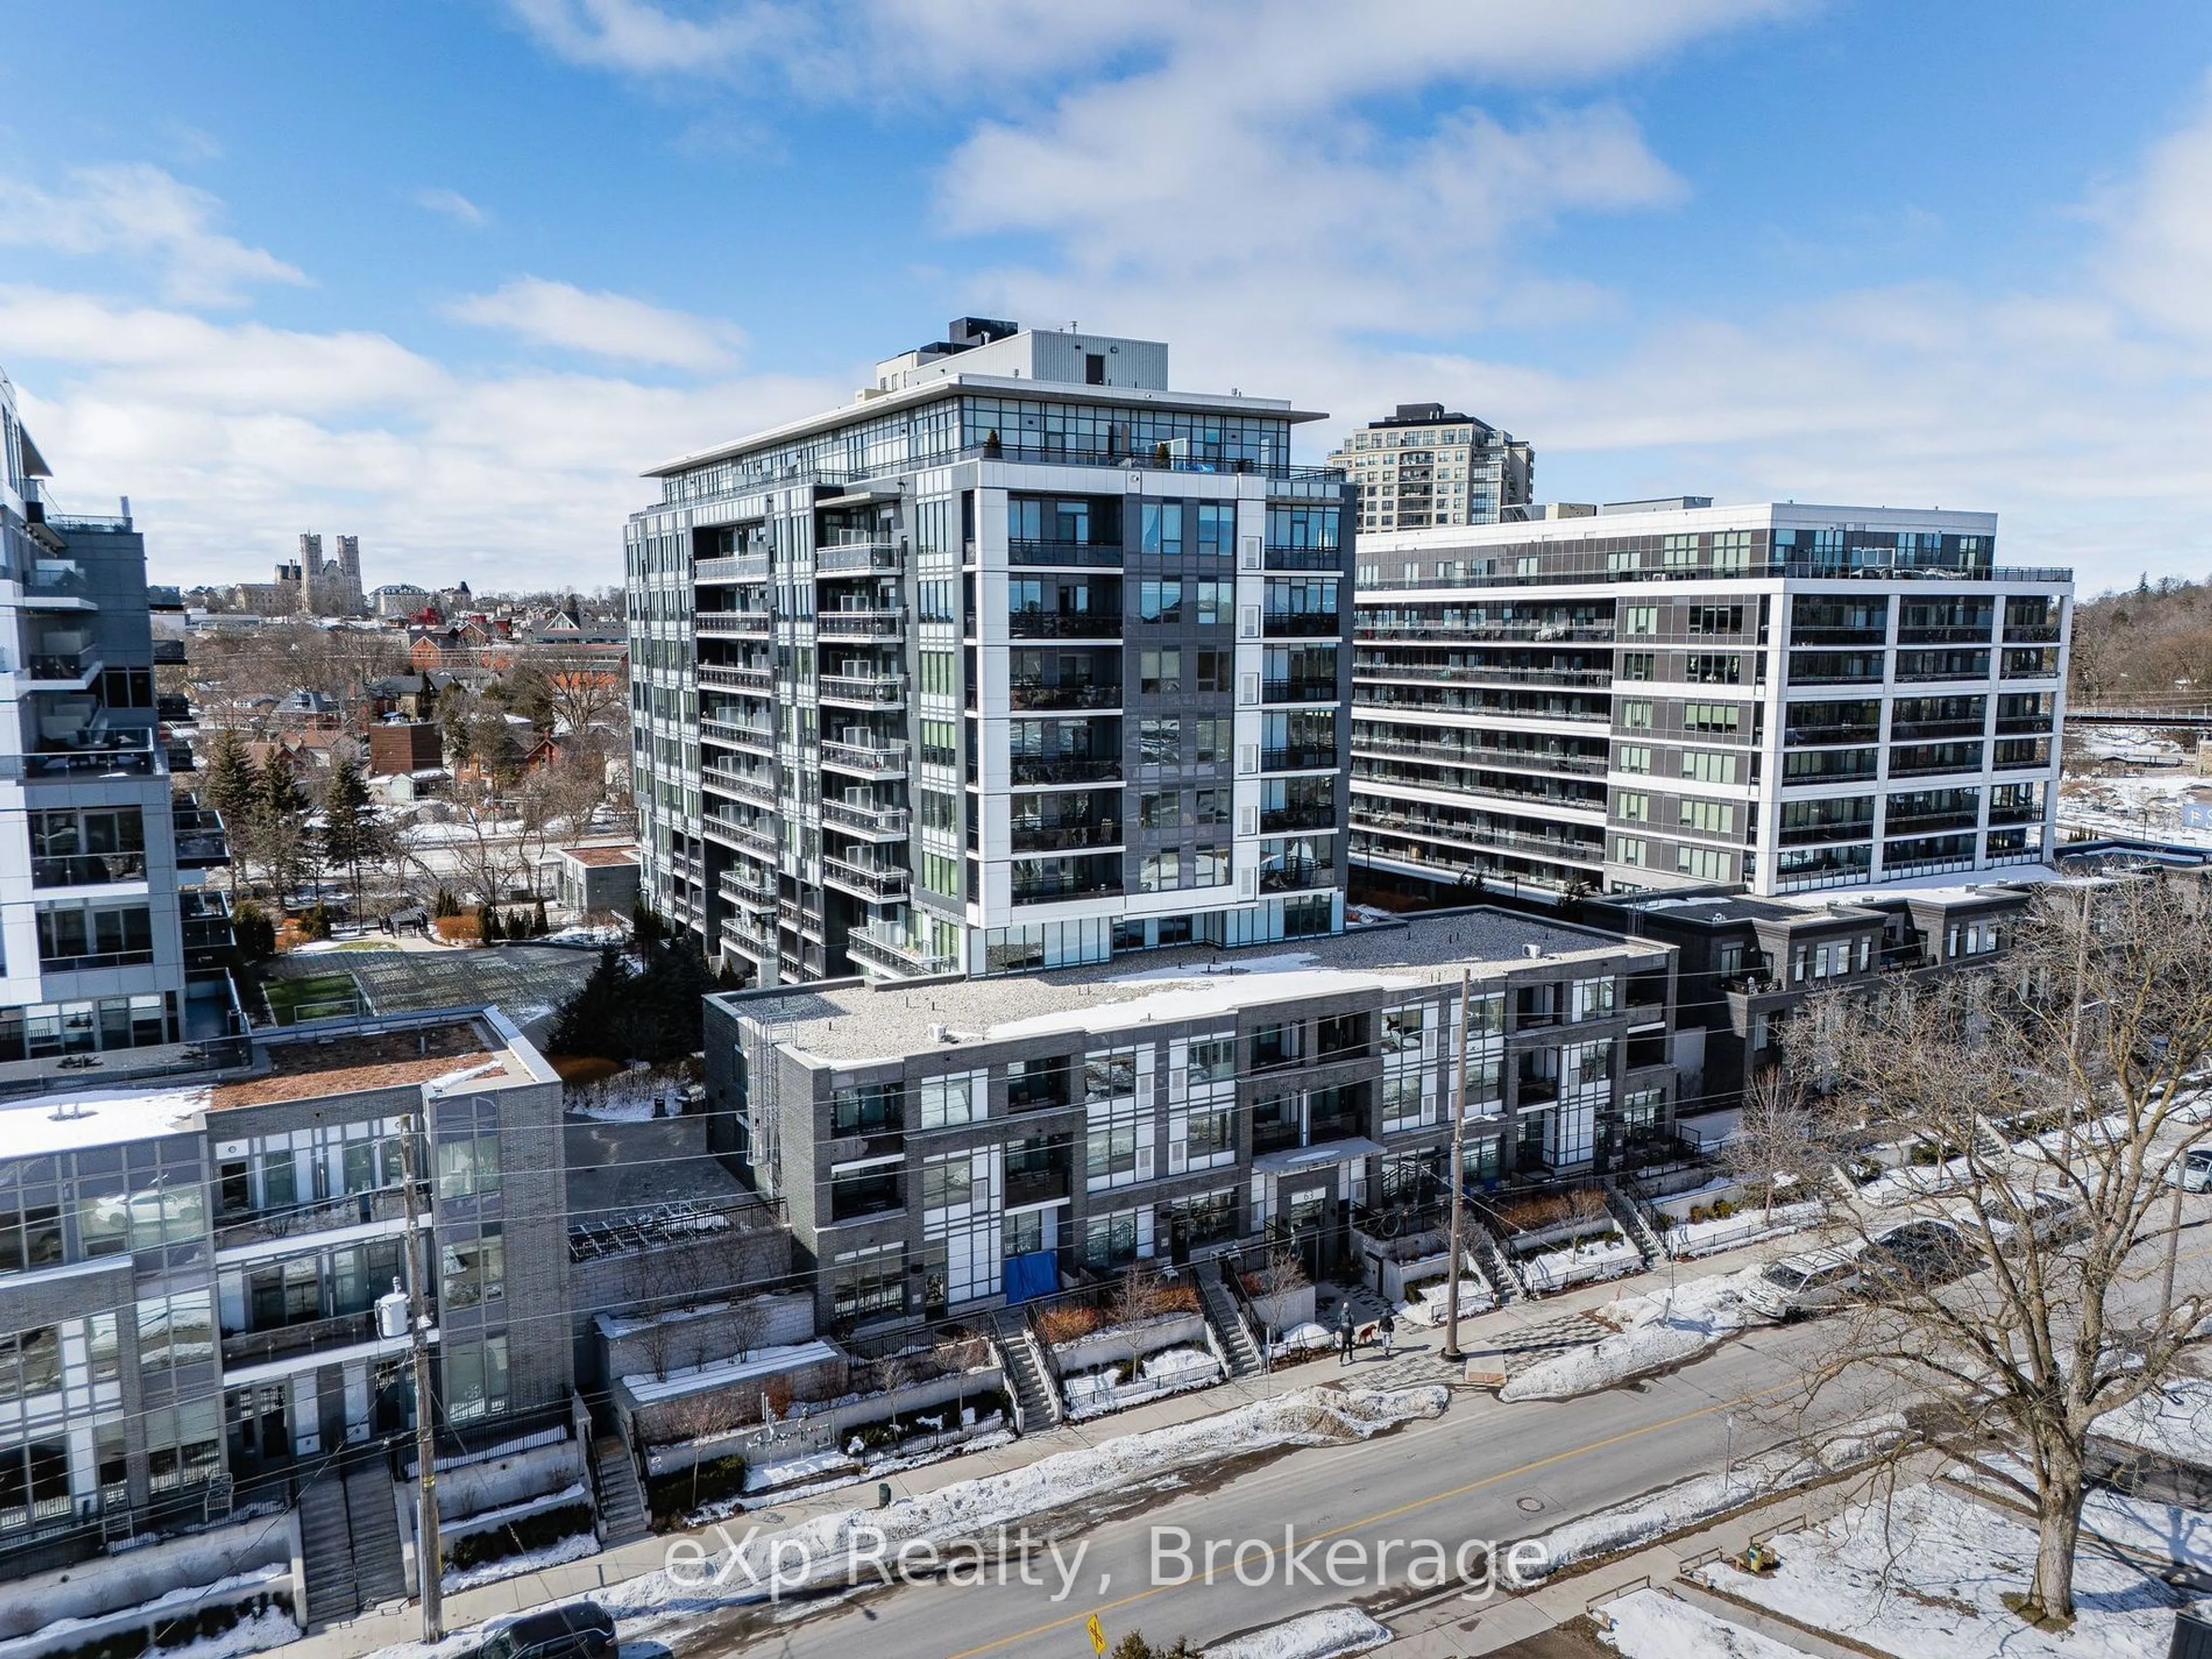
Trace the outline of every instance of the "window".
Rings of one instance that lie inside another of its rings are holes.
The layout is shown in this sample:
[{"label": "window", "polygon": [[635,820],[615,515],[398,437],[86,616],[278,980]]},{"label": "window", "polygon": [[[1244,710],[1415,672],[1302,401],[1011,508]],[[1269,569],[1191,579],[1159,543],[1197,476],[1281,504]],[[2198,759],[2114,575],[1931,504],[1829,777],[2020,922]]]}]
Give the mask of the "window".
[{"label": "window", "polygon": [[831,1134],[841,1138],[896,1131],[903,1128],[903,1094],[900,1084],[881,1083],[834,1090],[831,1097]]},{"label": "window", "polygon": [[1085,1223],[1084,1258],[1085,1265],[1095,1269],[1108,1269],[1124,1266],[1136,1259],[1138,1250],[1137,1212],[1132,1210],[1091,1217]]},{"label": "window", "polygon": [[1676,866],[1678,872],[1708,881],[1723,881],[1729,878],[1730,860],[1729,854],[1717,848],[1683,845],[1676,847]]},{"label": "window", "polygon": [[957,722],[949,720],[924,720],[920,722],[921,758],[925,763],[947,767],[956,766],[958,762],[958,726]]},{"label": "window", "polygon": [[436,1146],[440,1199],[452,1199],[494,1193],[499,1189],[501,1169],[500,1137],[496,1130],[479,1134],[441,1140]]},{"label": "window", "polygon": [[1139,617],[1142,622],[1156,623],[1179,623],[1182,620],[1182,585],[1180,580],[1145,580],[1139,583]]},{"label": "window", "polygon": [[1606,554],[1607,574],[1618,575],[1631,573],[1638,568],[1638,555],[1633,550],[1611,549]]},{"label": "window", "polygon": [[1295,1062],[1304,1057],[1303,1025],[1299,1022],[1264,1025],[1255,1029],[1252,1039],[1253,1066],[1256,1068],[1280,1066]]},{"label": "window", "polygon": [[1689,683],[1705,684],[1736,684],[1741,683],[1741,656],[1738,653],[1692,653],[1686,658],[1685,678]]},{"label": "window", "polygon": [[507,1338],[502,1334],[486,1338],[483,1341],[453,1344],[444,1353],[445,1403],[448,1419],[454,1422],[470,1421],[506,1413],[509,1402]]},{"label": "window", "polygon": [[1615,769],[1626,773],[1648,774],[1652,770],[1652,750],[1646,745],[1620,745],[1615,761]]},{"label": "window", "polygon": [[1656,654],[1650,652],[1628,652],[1622,654],[1620,678],[1628,681],[1649,681],[1656,678]]},{"label": "window", "polygon": [[1199,693],[1227,693],[1231,689],[1234,659],[1233,653],[1221,650],[1202,650],[1195,653],[1195,671],[1191,690]]},{"label": "window", "polygon": [[1684,799],[1678,803],[1679,823],[1683,829],[1714,835],[1732,835],[1735,826],[1735,808],[1732,803]]},{"label": "window", "polygon": [[972,1201],[973,1170],[973,1154],[963,1152],[925,1160],[922,1173],[922,1206],[926,1211],[968,1206]]},{"label": "window", "polygon": [[1662,540],[1662,564],[1668,568],[1685,568],[1695,566],[1698,562],[1699,538],[1695,534],[1678,534],[1665,537]]},{"label": "window", "polygon": [[1418,1127],[1421,1124],[1425,1090],[1422,1073],[1417,1069],[1385,1075],[1382,1087],[1382,1127],[1387,1133]]},{"label": "window", "polygon": [[496,1224],[485,1227],[480,1238],[448,1243],[441,1248],[441,1310],[466,1308],[503,1297],[503,1237]]},{"label": "window", "polygon": [[1622,792],[1616,797],[1616,815],[1624,821],[1633,823],[1645,823],[1650,821],[1650,798],[1644,793],[1635,792]]},{"label": "window", "polygon": [[1620,705],[1620,723],[1624,728],[1632,730],[1650,730],[1653,725],[1653,705],[1650,701],[1639,699],[1624,700]]},{"label": "window", "polygon": [[1383,1011],[1382,1028],[1382,1047],[1386,1053],[1419,1052],[1428,1011],[1425,1004],[1413,1004]]},{"label": "window", "polygon": [[903,1313],[905,1305],[905,1275],[902,1252],[895,1248],[880,1255],[853,1265],[834,1266],[831,1282],[833,1319],[846,1323]]},{"label": "window", "polygon": [[1178,648],[1158,649],[1140,652],[1139,691],[1146,695],[1179,695],[1182,690],[1181,671],[1182,653]]},{"label": "window", "polygon": [[1617,836],[1614,840],[1614,862],[1642,867],[1648,862],[1648,844],[1643,837]]},{"label": "window", "polygon": [[137,808],[38,810],[28,814],[35,886],[67,886],[141,879],[146,875],[142,809]]},{"label": "window", "polygon": [[917,792],[920,820],[925,829],[946,832],[956,832],[959,826],[959,807],[957,797],[937,791],[922,790]]},{"label": "window", "polygon": [[1085,1139],[1085,1181],[1109,1181],[1115,1176],[1132,1176],[1135,1173],[1137,1152],[1136,1127],[1133,1121],[1111,1121],[1089,1127]]},{"label": "window", "polygon": [[1711,538],[1712,568],[1716,572],[1741,573],[1748,568],[1751,546],[1751,532],[1741,530],[1714,532]]},{"label": "window", "polygon": [[1201,556],[1228,556],[1233,552],[1237,512],[1234,503],[1201,502],[1197,505],[1195,511],[1198,551]]},{"label": "window", "polygon": [[1685,705],[1684,728],[1687,732],[1733,732],[1740,729],[1742,711],[1738,706],[1694,702]]},{"label": "window", "polygon": [[1735,784],[1739,780],[1739,756],[1697,750],[1685,750],[1680,753],[1680,774],[1683,778],[1711,784]]},{"label": "window", "polygon": [[1236,1155],[1236,1113],[1232,1109],[1193,1112],[1188,1117],[1186,1138],[1186,1156],[1190,1164],[1197,1166],[1220,1158],[1233,1160]]},{"label": "window", "polygon": [[1697,605],[1689,607],[1689,631],[1693,635],[1740,634],[1743,631],[1744,607],[1741,605]]},{"label": "window", "polygon": [[[1139,759],[1142,763],[1155,765],[1173,765],[1181,762],[1182,722],[1179,719],[1147,717],[1139,721]],[[1199,721],[1201,727],[1216,722]]]},{"label": "window", "polygon": [[1622,613],[1622,634],[1631,636],[1655,635],[1658,627],[1658,606],[1651,605],[1636,605],[1625,607]]},{"label": "window", "polygon": [[1573,981],[1571,994],[1571,1018],[1576,1022],[1607,1018],[1614,1012],[1616,985],[1609,976]]},{"label": "window", "polygon": [[220,1401],[209,1398],[146,1413],[145,1431],[152,1490],[159,1494],[206,1482],[222,1470]]},{"label": "window", "polygon": [[1193,722],[1195,733],[1195,761],[1200,764],[1225,763],[1230,758],[1233,744],[1234,720],[1228,717],[1200,718]]},{"label": "window", "polygon": [[41,963],[49,967],[125,966],[152,961],[151,915],[148,906],[100,906],[59,904],[40,907],[36,917]]},{"label": "window", "polygon": [[1103,1101],[1134,1097],[1137,1076],[1137,1052],[1134,1047],[1086,1053],[1084,1073],[1085,1101]]},{"label": "window", "polygon": [[0,1334],[0,1401],[19,1401],[59,1389],[62,1380],[62,1349],[59,1326],[46,1326]]},{"label": "window", "polygon": [[925,850],[921,861],[921,885],[924,890],[957,901],[962,896],[960,861],[956,858]]},{"label": "window", "polygon": [[918,1086],[919,1121],[921,1128],[927,1129],[964,1124],[971,1121],[972,1089],[970,1078],[962,1076],[927,1079]]},{"label": "window", "polygon": [[201,1289],[140,1299],[137,1304],[139,1361],[142,1373],[211,1361],[216,1352],[211,1291]]},{"label": "window", "polygon": [[1235,1074],[1236,1041],[1233,1036],[1194,1041],[1190,1044],[1187,1066],[1187,1081],[1192,1086],[1231,1079]]},{"label": "window", "polygon": [[1146,892],[1174,891],[1181,886],[1181,860],[1179,849],[1169,848],[1146,854],[1141,861],[1139,873],[1139,890]]},{"label": "window", "polygon": [[1140,547],[1145,553],[1167,556],[1180,556],[1183,550],[1184,507],[1180,502],[1146,503],[1141,509]]},{"label": "window", "polygon": [[1196,622],[1201,625],[1226,625],[1232,620],[1234,611],[1234,582],[1205,580],[1196,583]]}]

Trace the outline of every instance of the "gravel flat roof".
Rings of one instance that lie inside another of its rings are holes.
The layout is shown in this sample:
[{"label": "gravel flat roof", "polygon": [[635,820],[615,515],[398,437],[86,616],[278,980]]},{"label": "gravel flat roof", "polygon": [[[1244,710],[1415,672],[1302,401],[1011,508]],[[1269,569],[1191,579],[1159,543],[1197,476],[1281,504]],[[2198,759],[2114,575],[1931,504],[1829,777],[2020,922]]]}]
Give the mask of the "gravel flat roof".
[{"label": "gravel flat roof", "polygon": [[792,1051],[831,1065],[889,1060],[939,1046],[932,1028],[945,1026],[957,1040],[992,1041],[1230,1015],[1246,1005],[1455,982],[1462,964],[1484,981],[1517,968],[1627,956],[1665,960],[1668,946],[1485,906],[1409,917],[1328,936],[1233,950],[1202,945],[1146,952],[1102,963],[994,977],[872,988],[856,982],[726,995],[720,1000],[737,1015],[772,1029],[777,1042]]}]

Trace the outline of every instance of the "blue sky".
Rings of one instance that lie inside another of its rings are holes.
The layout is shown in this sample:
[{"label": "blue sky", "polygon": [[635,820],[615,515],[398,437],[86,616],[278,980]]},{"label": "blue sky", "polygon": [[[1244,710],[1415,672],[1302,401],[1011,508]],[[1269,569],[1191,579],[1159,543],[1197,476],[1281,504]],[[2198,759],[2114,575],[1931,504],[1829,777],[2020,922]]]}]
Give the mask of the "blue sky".
[{"label": "blue sky", "polygon": [[184,581],[258,576],[305,529],[360,533],[371,578],[593,586],[617,580],[620,519],[652,493],[634,474],[651,461],[847,397],[873,362],[969,311],[1169,338],[1178,384],[1278,394],[1347,420],[1433,396],[1534,441],[1542,496],[1598,500],[1674,491],[1996,509],[2007,559],[2076,565],[2087,587],[2212,568],[2212,8],[2183,0],[1929,6],[1884,0],[1401,0],[1388,7],[1141,0],[1084,9],[1047,0],[331,0],[198,7],[2,4],[16,69],[0,108],[0,352],[71,506],[130,493],[161,574]]}]

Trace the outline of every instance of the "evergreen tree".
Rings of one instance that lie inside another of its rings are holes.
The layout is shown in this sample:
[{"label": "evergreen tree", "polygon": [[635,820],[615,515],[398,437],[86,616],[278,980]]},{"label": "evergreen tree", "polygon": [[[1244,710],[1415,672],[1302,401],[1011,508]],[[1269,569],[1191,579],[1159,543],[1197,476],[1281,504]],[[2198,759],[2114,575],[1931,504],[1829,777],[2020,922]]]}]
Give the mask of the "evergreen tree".
[{"label": "evergreen tree", "polygon": [[259,786],[258,772],[243,735],[235,727],[226,727],[217,733],[210,748],[199,792],[203,803],[233,823],[244,821]]},{"label": "evergreen tree", "polygon": [[541,895],[536,900],[534,918],[532,927],[532,937],[545,938],[551,931],[544,897]]},{"label": "evergreen tree", "polygon": [[260,772],[259,785],[249,806],[250,839],[258,848],[279,908],[283,907],[301,869],[304,848],[304,804],[289,760],[279,752],[272,751]]},{"label": "evergreen tree", "polygon": [[349,757],[336,765],[322,795],[322,849],[328,861],[346,870],[356,917],[362,915],[361,876],[362,865],[380,861],[389,855],[391,838],[373,803],[360,765]]},{"label": "evergreen tree", "polygon": [[479,937],[483,943],[489,944],[499,940],[501,937],[498,911],[493,904],[486,902],[479,906],[477,915]]},{"label": "evergreen tree", "polygon": [[561,1011],[550,1042],[552,1052],[571,1055],[594,1055],[619,1060],[627,1059],[624,1030],[627,1024],[633,976],[618,950],[610,947],[602,950],[592,976]]},{"label": "evergreen tree", "polygon": [[276,932],[273,922],[261,906],[250,898],[239,903],[233,918],[234,943],[239,956],[246,963],[264,961],[274,955]]}]

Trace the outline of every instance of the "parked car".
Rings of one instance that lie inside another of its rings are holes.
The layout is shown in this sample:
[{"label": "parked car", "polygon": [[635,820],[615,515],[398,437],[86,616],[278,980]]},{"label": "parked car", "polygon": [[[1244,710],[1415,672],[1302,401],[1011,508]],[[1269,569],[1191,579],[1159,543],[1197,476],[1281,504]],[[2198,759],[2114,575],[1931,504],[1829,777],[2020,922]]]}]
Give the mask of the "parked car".
[{"label": "parked car", "polygon": [[495,1626],[474,1651],[471,1659],[611,1659],[617,1650],[614,1618],[595,1601],[584,1601],[528,1613]]},{"label": "parked car", "polygon": [[1770,1263],[1747,1282],[1741,1294],[1744,1303],[1763,1316],[1778,1321],[1788,1321],[1840,1304],[1857,1285],[1859,1265],[1852,1249],[1831,1248],[1797,1254]]},{"label": "parked car", "polygon": [[2198,1193],[2212,1190],[2212,1146],[2189,1148],[2178,1163],[2168,1169],[2165,1178],[2169,1184],[2178,1181],[2185,1192]]},{"label": "parked car", "polygon": [[1859,1259],[1861,1287],[1876,1291],[1885,1283],[1924,1289],[1962,1278],[1984,1264],[1981,1253],[1960,1229],[1949,1222],[1933,1218],[1920,1218],[1899,1224],[1870,1238]]}]

